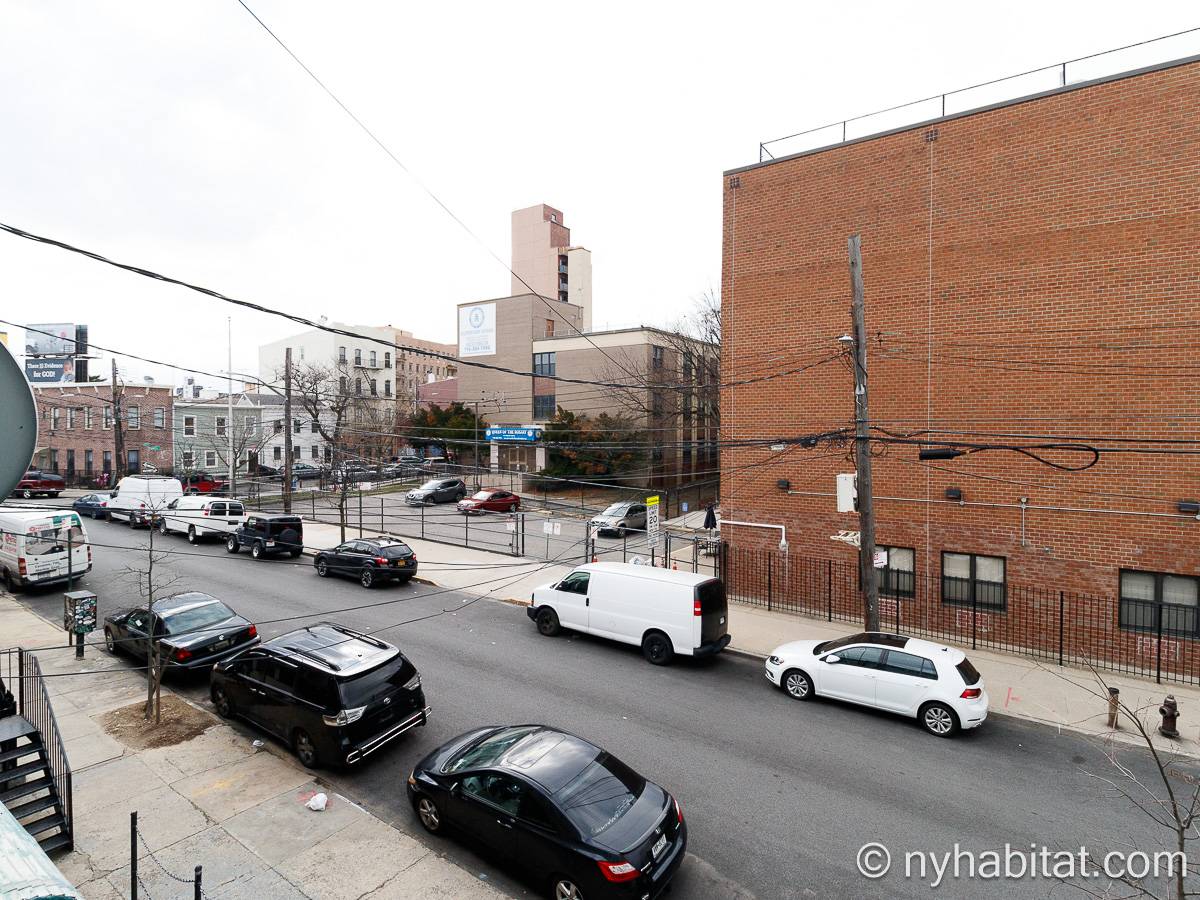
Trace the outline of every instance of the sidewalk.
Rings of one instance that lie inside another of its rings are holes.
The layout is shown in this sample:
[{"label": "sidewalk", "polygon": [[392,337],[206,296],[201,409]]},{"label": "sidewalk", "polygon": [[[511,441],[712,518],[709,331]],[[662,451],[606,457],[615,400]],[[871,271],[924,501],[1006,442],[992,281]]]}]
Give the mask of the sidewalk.
[{"label": "sidewalk", "polygon": [[[140,720],[146,685],[141,673],[118,668],[99,648],[89,646],[85,660],[76,660],[71,649],[37,652],[44,674],[89,673],[45,678],[73,773],[75,850],[53,860],[87,900],[111,900],[130,896],[130,812],[137,810],[140,833],[138,872],[142,897],[190,897],[193,868],[202,864],[204,894],[231,900],[384,900],[388,898],[496,900],[503,894],[335,792],[271,742],[255,749],[250,738],[163,687],[164,725],[147,730]],[[6,646],[66,645],[64,633],[0,592],[0,631]],[[303,806],[318,791],[328,794],[328,806],[320,813]]]}]

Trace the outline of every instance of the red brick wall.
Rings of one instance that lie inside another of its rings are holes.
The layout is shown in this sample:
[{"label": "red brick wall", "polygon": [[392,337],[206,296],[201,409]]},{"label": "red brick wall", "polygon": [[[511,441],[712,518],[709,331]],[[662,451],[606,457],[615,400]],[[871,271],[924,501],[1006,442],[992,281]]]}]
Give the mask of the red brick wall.
[{"label": "red brick wall", "polygon": [[[1200,440],[1200,150],[1200,64],[1193,63],[1079,89],[725,175],[723,252],[724,382],[819,363],[838,350],[837,337],[850,330],[847,237],[862,234],[872,420],[898,433],[929,429],[1060,436],[1114,447],[1116,438]],[[1200,499],[1200,457],[1111,453],[1086,472],[1063,473],[1010,453],[990,452],[933,464],[918,463],[916,446],[890,445],[874,464],[879,543],[916,548],[918,575],[938,577],[942,550],[1004,555],[1010,584],[1112,597],[1121,567],[1200,575],[1200,522],[1176,512],[1180,499]],[[840,529],[858,530],[858,516],[835,512],[834,475],[853,470],[849,446],[812,449],[727,448],[723,457],[722,505],[724,518],[786,525],[788,542],[801,554],[850,561],[852,550],[827,538]],[[723,439],[793,437],[853,425],[852,374],[846,363],[835,359],[798,374],[723,390]],[[727,527],[727,536],[740,545],[777,544],[779,531]],[[783,477],[808,494],[784,494],[775,485]],[[943,500],[950,486],[961,488],[966,505]],[[1056,454],[1059,462],[1083,462],[1084,455]],[[943,439],[1009,441],[958,434]],[[1028,498],[1022,543],[1021,497]]]}]

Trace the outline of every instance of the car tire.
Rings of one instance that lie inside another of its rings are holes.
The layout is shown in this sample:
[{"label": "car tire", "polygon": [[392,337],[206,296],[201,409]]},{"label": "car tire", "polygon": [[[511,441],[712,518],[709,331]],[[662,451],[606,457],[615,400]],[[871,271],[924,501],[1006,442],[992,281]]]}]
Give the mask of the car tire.
[{"label": "car tire", "polygon": [[61,493],[57,492],[53,492],[48,495],[48,496],[55,499],[59,497]]},{"label": "car tire", "polygon": [[440,807],[433,798],[420,794],[414,799],[414,809],[423,828],[431,834],[439,834],[443,831],[444,823]]},{"label": "car tire", "polygon": [[10,572],[6,569],[3,574],[3,583],[5,588],[8,593],[13,594],[17,593],[19,588],[17,583]]},{"label": "car tire", "polygon": [[199,543],[199,536],[194,525],[189,525],[187,533],[187,539],[189,543],[194,545]]},{"label": "car tire", "polygon": [[105,648],[108,653],[115,656],[117,652],[116,639],[111,629],[105,628],[104,634]]},{"label": "car tire", "polygon": [[253,559],[258,560],[263,559],[265,548],[261,541],[255,541],[251,547],[251,555]]},{"label": "car tire", "polygon": [[240,546],[237,537],[232,534],[226,541],[226,549],[228,553],[235,554],[239,552]]},{"label": "car tire", "polygon": [[159,520],[158,526],[158,530],[160,534],[164,536],[168,534],[168,529],[164,518]]},{"label": "car tire", "polygon": [[213,686],[210,691],[210,696],[215,710],[220,717],[224,719],[232,719],[234,716],[234,711],[232,703],[229,699],[226,691],[221,687],[217,686]]},{"label": "car tire", "polygon": [[553,900],[584,900],[585,896],[577,879],[566,876],[554,876],[550,882],[550,891],[548,895]]},{"label": "car tire", "polygon": [[313,769],[318,767],[320,762],[316,749],[309,734],[303,729],[296,729],[292,736],[292,748],[298,760],[307,768]]},{"label": "car tire", "polygon": [[25,499],[34,499],[34,492],[27,489],[22,491],[21,496]]},{"label": "car tire", "polygon": [[398,585],[404,585],[408,583],[412,580],[412,575],[404,575],[396,579]]},{"label": "car tire", "polygon": [[561,627],[559,619],[554,609],[546,607],[542,609],[537,616],[536,623],[539,633],[544,636],[551,637],[556,636],[561,633]]},{"label": "car tire", "polygon": [[302,548],[297,548],[289,551],[289,557],[293,559],[298,558],[302,552]]},{"label": "car tire", "polygon": [[364,566],[360,572],[359,581],[363,588],[369,589],[373,587],[375,583],[375,574],[372,566]]},{"label": "car tire", "polygon": [[660,631],[650,631],[644,637],[642,643],[642,652],[645,659],[655,665],[666,665],[670,663],[674,655],[673,647],[669,638]]},{"label": "car tire", "polygon": [[953,737],[958,731],[960,727],[957,715],[950,707],[943,703],[937,702],[931,702],[922,706],[918,713],[918,721],[925,730],[934,736],[946,738]]},{"label": "car tire", "polygon": [[131,511],[128,516],[128,524],[131,529],[136,529],[137,526],[134,515]]},{"label": "car tire", "polygon": [[321,558],[316,561],[315,568],[319,577],[325,578],[330,574],[327,560]]},{"label": "car tire", "polygon": [[808,674],[798,669],[790,669],[785,672],[780,680],[780,686],[788,696],[795,700],[806,701],[812,699],[815,693],[811,679]]},{"label": "car tire", "polygon": [[456,493],[454,499],[457,502],[462,501],[465,497],[465,492],[459,491],[461,492]]}]

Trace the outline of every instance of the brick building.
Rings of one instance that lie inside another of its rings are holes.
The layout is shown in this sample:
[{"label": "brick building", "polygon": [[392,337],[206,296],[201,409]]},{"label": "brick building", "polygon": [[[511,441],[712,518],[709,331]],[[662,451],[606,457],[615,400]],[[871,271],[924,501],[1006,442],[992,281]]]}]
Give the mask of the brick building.
[{"label": "brick building", "polygon": [[[850,330],[847,237],[862,234],[871,420],[880,429],[915,439],[1006,444],[1072,443],[1137,452],[1103,452],[1095,466],[1071,473],[1015,453],[990,450],[939,462],[921,462],[916,444],[876,443],[874,466],[878,545],[895,548],[885,573],[885,616],[961,637],[963,609],[993,643],[1042,648],[1040,631],[1067,631],[1068,650],[1200,673],[1194,638],[1200,635],[1200,518],[1188,503],[1200,499],[1198,457],[1158,451],[1200,448],[1195,351],[1200,344],[1200,61],[1192,58],[1058,89],[724,173],[723,372],[749,376],[811,368],[722,390],[722,438],[776,440],[853,427],[853,380],[837,339]],[[774,597],[806,607],[859,609],[853,551],[829,537],[859,527],[857,514],[836,512],[835,474],[853,471],[852,445],[823,440],[810,447],[730,447],[723,454],[723,518],[754,524],[722,527],[733,548],[777,548],[782,525],[790,550],[770,552]],[[731,572],[734,592],[762,593],[764,581],[759,564]],[[1047,450],[1042,455],[1062,465],[1081,466],[1091,459],[1086,451]],[[1092,596],[1083,624],[1057,592]]]},{"label": "brick building", "polygon": [[[69,483],[89,483],[102,472],[117,473],[113,419],[112,386],[107,383],[32,385],[39,416],[38,443],[32,465],[64,476]],[[126,384],[121,387],[126,463],[123,473],[155,472],[168,475],[173,470],[173,392],[171,387],[151,384]]]}]

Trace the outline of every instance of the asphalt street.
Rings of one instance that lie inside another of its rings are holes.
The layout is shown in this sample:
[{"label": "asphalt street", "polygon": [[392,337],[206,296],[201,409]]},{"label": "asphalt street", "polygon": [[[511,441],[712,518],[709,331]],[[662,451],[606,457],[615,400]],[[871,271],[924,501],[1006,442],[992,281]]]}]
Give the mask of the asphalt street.
[{"label": "asphalt street", "polygon": [[[605,747],[678,796],[690,829],[690,855],[677,879],[673,896],[699,900],[811,897],[1047,897],[1076,892],[1049,879],[951,880],[934,892],[922,879],[903,877],[905,853],[1040,847],[1101,852],[1117,848],[1163,849],[1169,836],[1092,776],[1117,777],[1100,741],[1024,721],[995,716],[982,728],[951,741],[930,737],[908,721],[828,702],[796,703],[766,684],[759,661],[730,654],[658,669],[643,661],[638,650],[580,636],[541,638],[521,608],[414,584],[363,590],[355,582],[318,580],[308,559],[253,562],[248,555],[230,556],[217,543],[191,548],[181,537],[154,541],[172,552],[157,564],[171,592],[195,588],[216,595],[253,620],[268,637],[315,619],[330,618],[396,642],[420,669],[433,712],[430,723],[351,772],[321,773],[340,791],[515,896],[533,896],[541,885],[453,840],[425,837],[407,805],[403,785],[413,763],[434,746],[479,724],[539,721],[574,731]],[[144,567],[147,531],[89,521],[96,567],[81,585],[98,593],[101,615],[138,597],[132,570]],[[867,880],[856,870],[856,853],[867,842],[880,842],[890,850],[895,869],[880,880]],[[54,622],[62,615],[60,593],[23,594],[21,600]],[[1132,749],[1121,756],[1135,774],[1151,778],[1147,754]],[[203,679],[176,685],[195,700],[208,698]],[[1181,780],[1198,775],[1195,764],[1177,764]],[[480,581],[501,577],[502,568],[480,571]]]}]

